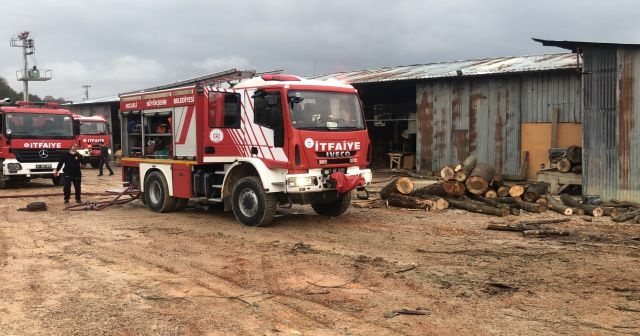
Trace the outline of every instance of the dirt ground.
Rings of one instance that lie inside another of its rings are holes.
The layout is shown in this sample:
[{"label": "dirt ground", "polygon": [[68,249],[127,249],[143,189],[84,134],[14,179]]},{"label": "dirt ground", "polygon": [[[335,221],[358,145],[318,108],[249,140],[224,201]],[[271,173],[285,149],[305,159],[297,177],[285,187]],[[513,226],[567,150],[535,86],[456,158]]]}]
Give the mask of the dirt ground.
[{"label": "dirt ground", "polygon": [[[145,208],[139,200],[99,211],[65,211],[61,196],[0,199],[0,335],[445,335],[640,335],[640,225],[612,223],[607,217],[586,223],[579,218],[556,226],[573,232],[568,238],[527,238],[517,233],[484,230],[488,222],[505,220],[451,209],[440,213],[389,208],[352,208],[338,219],[316,216],[308,205],[279,210],[281,214],[269,228],[244,227],[229,214],[215,208],[191,207],[180,213],[156,214]],[[86,192],[100,192],[121,186],[119,175],[96,177],[95,170],[86,169],[83,185]],[[62,192],[44,179],[27,185],[16,185],[0,191],[0,196]],[[15,210],[32,201],[46,201],[49,207],[47,212],[24,212]],[[397,314],[400,309],[417,310],[424,315]],[[560,215],[546,213],[535,218],[554,218]],[[84,201],[102,199],[85,196]]]}]

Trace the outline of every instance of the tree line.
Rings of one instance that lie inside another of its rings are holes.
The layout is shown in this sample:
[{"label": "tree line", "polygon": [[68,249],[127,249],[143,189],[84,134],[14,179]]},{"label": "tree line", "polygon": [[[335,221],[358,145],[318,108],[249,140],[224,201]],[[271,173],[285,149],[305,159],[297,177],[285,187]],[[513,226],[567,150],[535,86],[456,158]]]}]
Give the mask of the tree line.
[{"label": "tree line", "polygon": [[[11,88],[8,83],[6,79],[0,76],[0,99],[9,98],[13,101],[18,101],[23,100],[22,92],[18,92]],[[57,98],[57,99],[52,96],[48,95],[41,99],[38,95],[29,94],[29,101],[36,102],[46,101],[47,102],[55,102],[64,103],[66,102],[64,98]]]}]

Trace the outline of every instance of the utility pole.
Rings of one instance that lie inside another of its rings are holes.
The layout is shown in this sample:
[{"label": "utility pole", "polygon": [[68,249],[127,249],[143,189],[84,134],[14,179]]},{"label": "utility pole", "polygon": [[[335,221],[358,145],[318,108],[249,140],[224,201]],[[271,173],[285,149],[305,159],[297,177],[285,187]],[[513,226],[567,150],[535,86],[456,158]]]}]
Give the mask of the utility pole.
[{"label": "utility pole", "polygon": [[91,85],[86,84],[82,86],[84,89],[85,99],[83,100],[88,100],[89,98],[89,88],[91,88]]},{"label": "utility pole", "polygon": [[29,68],[27,56],[35,54],[34,40],[29,37],[30,32],[26,31],[18,34],[10,39],[10,46],[22,48],[23,64],[23,69],[16,71],[17,80],[23,82],[23,101],[29,101],[28,84],[29,81],[46,81],[51,79],[51,69],[39,70],[35,64],[31,69]]}]

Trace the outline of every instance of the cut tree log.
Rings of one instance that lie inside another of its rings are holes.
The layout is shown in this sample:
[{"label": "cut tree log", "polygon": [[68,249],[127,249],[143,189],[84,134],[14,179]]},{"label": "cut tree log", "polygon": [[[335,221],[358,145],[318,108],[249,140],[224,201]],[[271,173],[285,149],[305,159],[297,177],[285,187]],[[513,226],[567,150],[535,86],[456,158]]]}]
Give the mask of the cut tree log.
[{"label": "cut tree log", "polygon": [[523,231],[523,235],[527,237],[549,237],[562,236],[566,236],[570,235],[570,232],[561,230],[549,229],[542,229],[538,230],[525,230]]},{"label": "cut tree log", "polygon": [[516,232],[520,232],[524,231],[522,227],[519,227],[515,225],[507,224],[488,224],[485,230],[502,231]]},{"label": "cut tree log", "polygon": [[493,198],[497,197],[497,193],[496,191],[492,189],[488,189],[484,194],[485,197],[489,198]]},{"label": "cut tree log", "polygon": [[444,190],[448,195],[458,197],[464,195],[466,191],[465,185],[461,182],[454,180],[444,181],[443,186]]},{"label": "cut tree log", "polygon": [[530,184],[526,190],[523,196],[523,200],[527,201],[528,202],[535,202],[540,196],[545,194],[548,192],[549,184],[545,182],[535,182],[531,184]]},{"label": "cut tree log", "polygon": [[558,213],[562,214],[566,216],[569,216],[573,214],[573,209],[570,207],[564,205],[555,200],[551,195],[543,195],[543,197],[548,203],[547,207],[551,210]]},{"label": "cut tree log", "polygon": [[573,164],[578,164],[582,163],[582,147],[574,145],[573,145],[569,147],[568,147],[565,155],[568,160]]},{"label": "cut tree log", "polygon": [[615,222],[625,222],[625,221],[633,219],[640,215],[640,210],[637,210],[633,211],[629,211],[627,212],[611,218]]},{"label": "cut tree log", "polygon": [[624,201],[613,199],[611,199],[611,202],[618,204],[622,206],[634,208],[640,208],[640,203],[633,202],[629,201]]},{"label": "cut tree log", "polygon": [[509,191],[510,187],[508,186],[499,186],[497,190],[497,196],[500,197],[505,197],[509,196]]},{"label": "cut tree log", "polygon": [[389,205],[405,208],[420,209],[424,209],[428,210],[436,207],[436,202],[428,199],[413,197],[397,193],[394,193],[389,195],[386,199]]},{"label": "cut tree log", "polygon": [[455,171],[455,179],[460,182],[465,182],[471,172],[475,167],[477,164],[477,158],[474,156],[469,156],[459,165],[454,169]]},{"label": "cut tree log", "polygon": [[525,191],[525,190],[524,186],[516,184],[515,184],[511,186],[509,190],[509,195],[512,197],[519,197],[523,195]]},{"label": "cut tree log", "polygon": [[467,202],[456,199],[451,197],[445,198],[449,203],[450,207],[453,207],[471,212],[490,215],[502,217],[509,215],[509,210],[505,208],[500,208],[492,207],[487,205],[483,205],[473,202]]},{"label": "cut tree log", "polygon": [[503,203],[511,205],[515,205],[519,198],[507,197],[498,197],[491,199],[496,202]]},{"label": "cut tree log", "polygon": [[515,206],[523,210],[534,213],[541,213],[545,211],[546,207],[540,204],[528,202],[521,200],[516,200],[516,202]]},{"label": "cut tree log", "polygon": [[574,208],[571,208],[573,212],[574,215],[581,216],[585,215],[585,210],[581,208],[577,208],[573,207]]},{"label": "cut tree log", "polygon": [[440,171],[440,174],[443,180],[446,181],[453,179],[454,179],[455,175],[455,173],[453,167],[446,165],[448,166],[444,166]]},{"label": "cut tree log", "polygon": [[490,165],[485,163],[478,163],[467,178],[465,182],[468,192],[479,195],[484,194],[488,188],[493,179],[495,172],[494,168]]},{"label": "cut tree log", "polygon": [[428,193],[427,191],[434,191],[439,193],[439,195],[446,196],[446,194],[442,188],[442,183],[437,183],[440,187],[439,189],[435,188],[426,189],[429,187],[436,185],[436,184],[421,188],[412,192],[407,196],[414,197],[429,200],[434,202],[432,209],[439,210],[443,210],[448,208],[449,206],[448,202],[440,196]]},{"label": "cut tree log", "polygon": [[386,199],[392,194],[408,194],[413,191],[414,186],[411,180],[407,177],[398,177],[393,180],[388,184],[384,187],[380,191],[381,198]]},{"label": "cut tree log", "polygon": [[603,211],[600,207],[592,205],[585,205],[580,203],[575,199],[569,195],[565,194],[561,194],[560,197],[561,200],[564,204],[573,208],[579,208],[584,210],[585,214],[590,215],[596,217],[600,217],[603,215]]},{"label": "cut tree log", "polygon": [[615,217],[619,216],[622,212],[621,212],[620,208],[612,207],[608,207],[602,206],[600,205],[603,211],[603,216]]},{"label": "cut tree log", "polygon": [[426,195],[438,196],[442,197],[448,195],[444,189],[443,187],[443,183],[436,183],[423,187],[417,189],[408,194],[409,196],[418,197],[423,197]]},{"label": "cut tree log", "polygon": [[567,158],[564,158],[562,159],[556,163],[556,169],[560,172],[569,172],[571,169],[572,164],[571,163]]},{"label": "cut tree log", "polygon": [[[514,202],[508,203],[495,201],[499,198],[489,198],[478,195],[472,195],[471,197],[472,199],[480,201],[487,204],[488,205],[498,208],[505,208],[509,209],[510,214],[518,216],[520,215],[520,209],[514,206],[513,207]],[[513,198],[509,198],[510,201],[513,201]]]}]

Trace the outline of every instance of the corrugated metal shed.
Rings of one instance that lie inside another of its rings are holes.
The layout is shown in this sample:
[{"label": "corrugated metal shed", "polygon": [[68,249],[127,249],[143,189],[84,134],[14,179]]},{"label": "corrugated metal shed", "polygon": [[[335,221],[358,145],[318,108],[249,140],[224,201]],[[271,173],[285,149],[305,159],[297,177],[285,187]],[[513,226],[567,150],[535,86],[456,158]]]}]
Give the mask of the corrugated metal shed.
[{"label": "corrugated metal shed", "polygon": [[578,123],[582,122],[580,81],[577,69],[581,61],[574,53],[559,53],[530,56],[504,57],[366,70],[339,73],[318,77],[322,79],[334,77],[362,87],[375,83],[392,86],[397,81],[414,81],[416,93],[417,139],[416,147],[417,169],[427,171],[438,171],[442,166],[458,163],[471,154],[477,156],[480,161],[492,164],[499,173],[518,175],[520,171],[521,151],[520,147],[521,123],[551,123],[553,113],[557,112],[557,121],[563,123]]},{"label": "corrugated metal shed", "polygon": [[392,81],[428,79],[454,77],[490,75],[516,73],[550,71],[576,68],[577,59],[575,54],[567,53],[550,54],[526,56],[501,57],[471,60],[405,66],[344,72],[314,77],[318,79],[337,78],[354,84]]},{"label": "corrugated metal shed", "polygon": [[637,126],[640,122],[640,47],[640,44],[628,44],[544,40],[534,39],[544,45],[554,46],[582,52],[584,61],[584,112],[583,131],[584,137],[583,146],[583,193],[600,195],[604,199],[617,199],[631,201],[640,201],[640,136],[640,131]]}]

